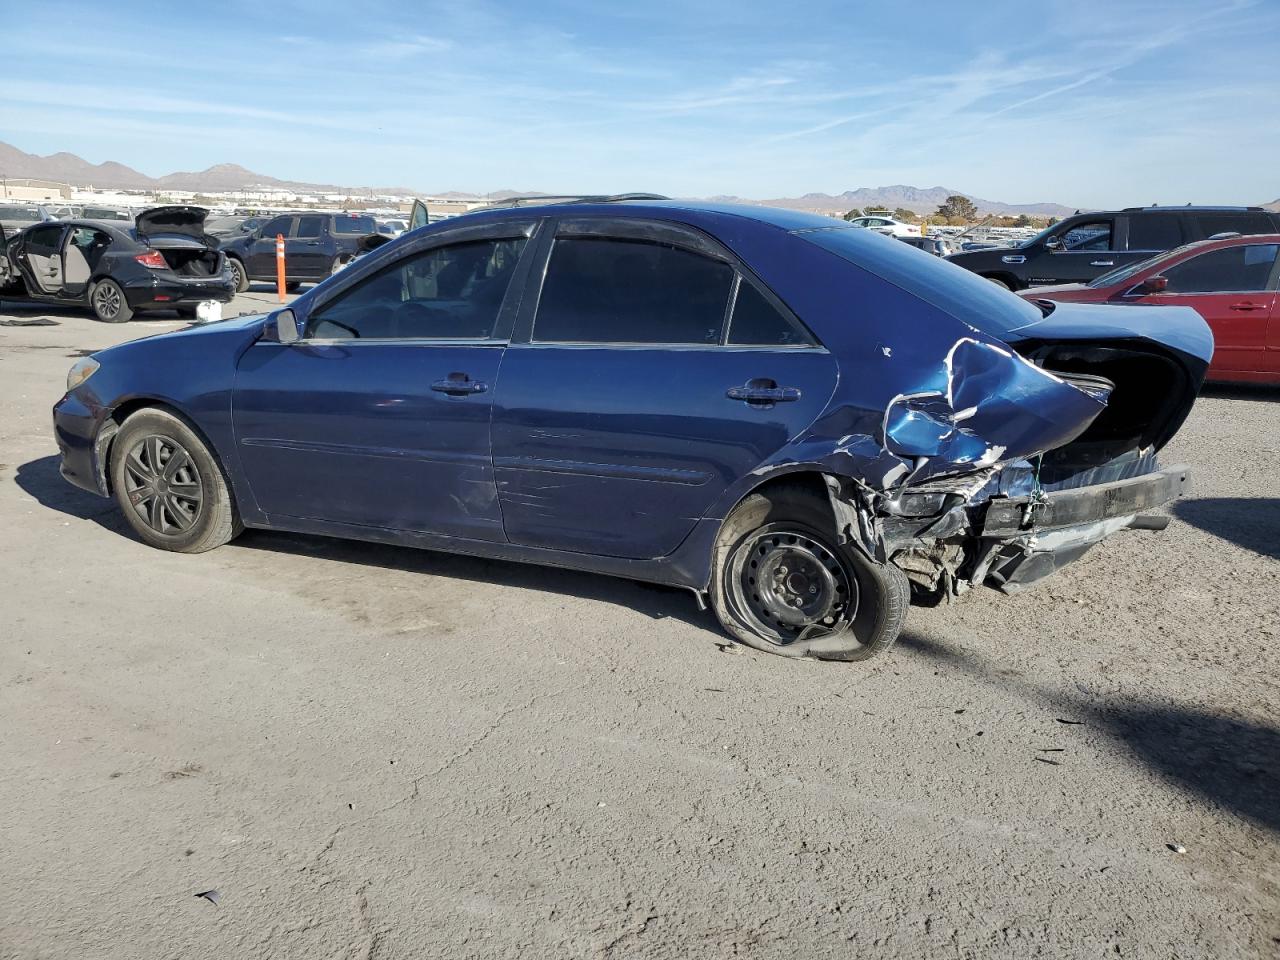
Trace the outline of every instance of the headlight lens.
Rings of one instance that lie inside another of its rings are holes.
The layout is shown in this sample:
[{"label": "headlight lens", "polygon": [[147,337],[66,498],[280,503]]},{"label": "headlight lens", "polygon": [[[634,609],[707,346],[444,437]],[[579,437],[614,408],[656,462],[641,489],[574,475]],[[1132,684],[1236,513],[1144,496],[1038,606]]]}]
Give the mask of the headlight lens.
[{"label": "headlight lens", "polygon": [[76,361],[70,369],[67,376],[67,392],[71,391],[87,380],[100,366],[99,362],[90,357],[85,357]]}]

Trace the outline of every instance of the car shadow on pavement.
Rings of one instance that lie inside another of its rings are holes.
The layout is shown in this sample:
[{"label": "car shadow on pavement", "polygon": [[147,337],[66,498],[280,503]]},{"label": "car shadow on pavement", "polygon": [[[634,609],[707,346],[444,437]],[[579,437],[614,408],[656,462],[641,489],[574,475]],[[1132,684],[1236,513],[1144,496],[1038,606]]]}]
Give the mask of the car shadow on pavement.
[{"label": "car shadow on pavement", "polygon": [[235,547],[312,557],[365,566],[585,598],[631,608],[653,619],[674,619],[702,629],[719,630],[712,613],[699,610],[691,593],[679,588],[547,566],[492,559],[415,548],[287,532],[250,529],[230,544]]},{"label": "car shadow on pavement", "polygon": [[[719,632],[713,614],[700,610],[687,590],[583,572],[404,547],[301,534],[251,529],[232,542],[231,547],[320,558],[347,563],[561,594],[606,602],[634,609],[654,619],[675,619],[693,626]],[[18,466],[14,479],[18,487],[43,506],[80,519],[87,519],[124,536],[133,536],[114,503],[73,486],[59,474],[59,457],[47,456]]]},{"label": "car shadow on pavement", "polygon": [[[1055,691],[1022,679],[1015,670],[991,668],[978,654],[958,651],[946,644],[906,630],[896,647],[969,675],[1035,703],[1064,726],[1063,746],[1070,744],[1069,730],[1095,729],[1127,750],[1135,760],[1170,784],[1271,831],[1280,833],[1280,768],[1280,729],[1211,712],[1197,705],[1149,701],[1107,701]],[[1052,755],[1058,766],[1071,766],[1071,748]]]},{"label": "car shadow on pavement", "polygon": [[1280,560],[1280,498],[1205,498],[1178,501],[1171,509],[1180,520],[1232,543],[1250,550],[1264,557]]},{"label": "car shadow on pavement", "polygon": [[114,502],[89,493],[73,485],[60,475],[58,456],[46,456],[18,466],[14,478],[16,485],[43,506],[77,518],[91,520],[108,529],[119,532],[127,531],[127,527]]}]

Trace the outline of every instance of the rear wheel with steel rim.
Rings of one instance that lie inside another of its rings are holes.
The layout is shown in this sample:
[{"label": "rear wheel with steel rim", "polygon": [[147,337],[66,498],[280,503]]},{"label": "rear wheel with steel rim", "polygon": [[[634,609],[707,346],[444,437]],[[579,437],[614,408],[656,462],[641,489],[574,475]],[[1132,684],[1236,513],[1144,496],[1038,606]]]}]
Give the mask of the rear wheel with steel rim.
[{"label": "rear wheel with steel rim", "polygon": [[98,320],[110,323],[127,322],[133,318],[133,310],[129,305],[122,288],[113,280],[105,279],[100,281],[93,287],[90,297],[90,304]]},{"label": "rear wheel with steel rim", "polygon": [[858,610],[858,583],[843,561],[820,538],[801,525],[790,523],[766,524],[738,543],[729,558],[727,589],[732,611],[761,637],[779,645],[838,632],[850,625]]},{"label": "rear wheel with steel rim", "polygon": [[231,539],[241,530],[223,473],[204,443],[184,421],[166,410],[150,407],[127,418],[110,446],[112,490],[131,528],[149,545],[179,552],[203,552]]},{"label": "rear wheel with steel rim", "polygon": [[852,545],[838,543],[830,504],[810,486],[799,483],[774,486],[746,497],[723,523],[714,551],[710,599],[722,626],[736,639],[758,649],[787,656],[840,660],[866,660],[890,646],[900,631],[909,600],[909,586],[903,573],[891,563],[877,564]]}]

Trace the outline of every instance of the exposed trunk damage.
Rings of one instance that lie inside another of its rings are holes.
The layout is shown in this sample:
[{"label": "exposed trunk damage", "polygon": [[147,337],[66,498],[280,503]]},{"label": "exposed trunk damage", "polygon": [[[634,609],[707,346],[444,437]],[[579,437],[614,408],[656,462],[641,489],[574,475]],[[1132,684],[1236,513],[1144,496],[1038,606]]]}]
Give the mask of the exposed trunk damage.
[{"label": "exposed trunk damage", "polygon": [[[940,600],[981,584],[1012,594],[1082,556],[1092,545],[1123,529],[1162,529],[1167,520],[1142,514],[1186,493],[1186,467],[1159,468],[1155,453],[1176,431],[1190,410],[1212,351],[1200,343],[1187,352],[1142,333],[1122,339],[1081,341],[1070,338],[1077,330],[1054,328],[1051,337],[1018,339],[1007,347],[968,337],[956,341],[932,380],[913,392],[893,397],[884,411],[881,442],[870,436],[844,436],[826,463],[837,470],[827,475],[828,493],[841,536],[878,562],[894,561],[908,576],[918,594]],[[870,467],[857,474],[839,466],[842,458],[853,458]]]}]

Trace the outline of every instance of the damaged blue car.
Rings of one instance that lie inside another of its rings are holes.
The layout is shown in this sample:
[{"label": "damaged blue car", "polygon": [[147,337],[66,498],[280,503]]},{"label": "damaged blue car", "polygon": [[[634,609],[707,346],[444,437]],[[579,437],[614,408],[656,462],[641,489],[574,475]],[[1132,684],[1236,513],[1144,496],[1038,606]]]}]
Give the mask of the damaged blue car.
[{"label": "damaged blue car", "polygon": [[1151,510],[1183,494],[1188,470],[1155,459],[1190,411],[1213,351],[1208,326],[1190,309],[1033,304],[903,243],[826,218],[778,209],[679,202],[635,196],[481,211],[406,233],[273,314],[225,320],[115,346],[76,362],[53,416],[66,479],[117,503],[137,536],[157,548],[195,553],[226,543],[246,526],[369,540],[593,571],[688,588],[744,644],[783,655],[859,661],[886,649],[898,635],[911,599],[926,603],[983,585],[1012,593],[1050,574],[1118,530],[1161,528]]}]

